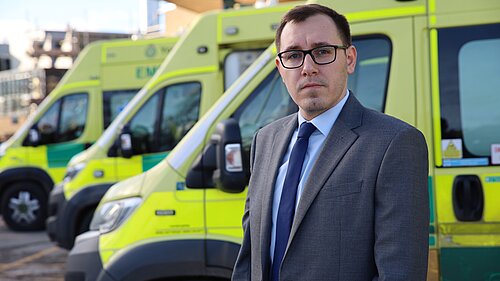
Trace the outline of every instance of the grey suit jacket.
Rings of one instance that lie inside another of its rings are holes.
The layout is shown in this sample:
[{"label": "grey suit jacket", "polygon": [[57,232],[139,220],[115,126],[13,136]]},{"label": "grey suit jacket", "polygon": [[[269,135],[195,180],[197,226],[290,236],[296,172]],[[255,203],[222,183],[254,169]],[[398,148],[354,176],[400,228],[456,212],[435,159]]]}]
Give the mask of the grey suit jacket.
[{"label": "grey suit jacket", "polygon": [[[328,280],[351,281],[386,280],[425,281],[427,270],[429,213],[428,198],[428,154],[424,137],[417,129],[397,119],[363,107],[351,94],[326,139],[319,156],[305,185],[295,216],[287,248],[280,270],[280,280]],[[251,176],[243,220],[244,236],[240,251],[233,273],[233,280],[269,280],[272,200],[277,173],[293,132],[297,126],[297,115],[293,114],[264,127],[255,135],[251,155]]]}]

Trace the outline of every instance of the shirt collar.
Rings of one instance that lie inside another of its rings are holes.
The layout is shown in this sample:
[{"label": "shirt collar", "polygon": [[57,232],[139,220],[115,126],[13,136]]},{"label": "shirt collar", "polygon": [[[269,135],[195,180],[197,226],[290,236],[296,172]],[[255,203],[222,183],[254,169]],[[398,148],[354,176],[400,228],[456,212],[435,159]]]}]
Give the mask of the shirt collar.
[{"label": "shirt collar", "polygon": [[[322,134],[326,137],[329,133],[339,115],[349,96],[350,93],[348,89],[346,95],[336,105],[324,112],[314,118],[309,122],[313,124],[318,130]],[[308,121],[302,117],[300,113],[298,115],[297,113],[299,128],[302,123]]]}]

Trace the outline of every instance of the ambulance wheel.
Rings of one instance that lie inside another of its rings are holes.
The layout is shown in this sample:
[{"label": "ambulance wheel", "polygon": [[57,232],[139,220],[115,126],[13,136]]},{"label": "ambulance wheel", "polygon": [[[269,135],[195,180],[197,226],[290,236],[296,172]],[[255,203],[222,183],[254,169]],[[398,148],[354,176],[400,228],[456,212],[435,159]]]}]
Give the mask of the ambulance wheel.
[{"label": "ambulance wheel", "polygon": [[18,182],[6,187],[1,200],[1,213],[6,224],[10,229],[20,231],[26,231],[43,230],[45,227],[45,221],[47,214],[47,196],[42,187],[32,182]]}]

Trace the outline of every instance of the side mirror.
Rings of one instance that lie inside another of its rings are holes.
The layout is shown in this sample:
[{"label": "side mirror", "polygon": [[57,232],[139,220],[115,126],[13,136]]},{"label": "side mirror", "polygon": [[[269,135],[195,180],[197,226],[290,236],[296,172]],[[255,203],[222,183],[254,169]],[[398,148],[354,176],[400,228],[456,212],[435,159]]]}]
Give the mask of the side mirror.
[{"label": "side mirror", "polygon": [[27,136],[24,142],[24,145],[29,146],[37,147],[40,143],[41,136],[40,133],[36,127],[32,127],[29,131]]},{"label": "side mirror", "polygon": [[243,166],[241,146],[241,135],[239,126],[236,120],[232,119],[227,119],[218,123],[209,143],[190,169],[186,178],[186,186],[194,188],[207,188],[216,186],[225,192],[232,193],[238,193],[244,190],[247,184],[247,178]]},{"label": "side mirror", "polygon": [[234,119],[230,118],[222,121],[216,125],[216,129],[210,141],[216,143],[216,150],[217,168],[214,172],[213,179],[217,187],[219,187],[222,191],[232,193],[238,193],[243,191],[247,184],[246,175],[243,168],[242,155],[241,147],[242,143],[241,134],[238,122]]},{"label": "side mirror", "polygon": [[130,158],[133,156],[132,139],[132,135],[128,127],[129,126],[125,126],[119,136],[119,140],[118,141],[119,145],[120,155],[125,158]]},{"label": "side mirror", "polygon": [[191,168],[190,168],[186,177],[186,186],[190,188],[211,188],[215,187],[213,179],[213,172],[217,169],[216,148],[216,143],[209,143],[201,154],[197,158],[194,162]]}]

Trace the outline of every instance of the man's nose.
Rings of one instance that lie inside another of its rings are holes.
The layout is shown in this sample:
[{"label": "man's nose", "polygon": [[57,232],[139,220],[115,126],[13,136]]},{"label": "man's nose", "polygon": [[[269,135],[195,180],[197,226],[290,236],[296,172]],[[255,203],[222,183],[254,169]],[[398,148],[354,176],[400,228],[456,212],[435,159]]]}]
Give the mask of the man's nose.
[{"label": "man's nose", "polygon": [[316,74],[318,71],[317,65],[312,58],[311,54],[306,54],[305,56],[303,65],[302,70],[302,75],[306,75],[304,76]]}]

